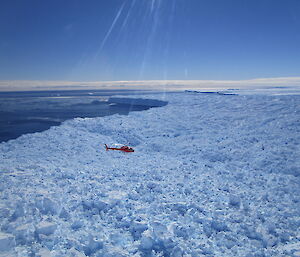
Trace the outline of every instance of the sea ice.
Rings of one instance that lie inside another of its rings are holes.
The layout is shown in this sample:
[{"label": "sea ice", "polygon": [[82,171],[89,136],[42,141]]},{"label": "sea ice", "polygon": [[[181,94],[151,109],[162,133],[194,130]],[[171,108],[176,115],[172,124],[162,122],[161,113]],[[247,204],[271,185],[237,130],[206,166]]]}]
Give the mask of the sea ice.
[{"label": "sea ice", "polygon": [[47,236],[53,234],[57,227],[57,225],[53,223],[45,221],[40,222],[37,226],[36,229],[37,234],[42,234]]},{"label": "sea ice", "polygon": [[15,245],[15,239],[13,235],[0,232],[0,252],[8,251],[12,249]]},{"label": "sea ice", "polygon": [[[95,118],[76,118],[44,132],[24,135],[17,139],[0,144],[0,251],[7,256],[106,256],[154,256],[294,256],[300,252],[300,207],[299,157],[300,127],[299,117],[300,109],[300,96],[236,95],[188,93],[156,94],[138,97],[150,99],[147,104],[155,104],[155,99],[168,101],[168,105],[141,112],[131,112],[128,116],[118,115]],[[104,144],[111,145],[115,143],[130,145],[136,150],[133,154],[105,150]],[[123,103],[127,102],[120,96],[116,101]]]}]

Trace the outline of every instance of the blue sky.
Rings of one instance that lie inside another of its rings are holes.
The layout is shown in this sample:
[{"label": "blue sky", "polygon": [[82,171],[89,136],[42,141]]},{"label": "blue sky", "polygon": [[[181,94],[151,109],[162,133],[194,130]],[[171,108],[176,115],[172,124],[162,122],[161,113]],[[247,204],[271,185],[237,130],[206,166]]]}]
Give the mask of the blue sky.
[{"label": "blue sky", "polygon": [[300,66],[300,0],[160,0],[100,0],[96,1],[56,0],[47,1],[33,0],[5,0],[1,2],[0,17],[0,80],[59,80],[82,81],[131,80],[209,80],[247,79],[269,77],[288,77],[299,76]]}]

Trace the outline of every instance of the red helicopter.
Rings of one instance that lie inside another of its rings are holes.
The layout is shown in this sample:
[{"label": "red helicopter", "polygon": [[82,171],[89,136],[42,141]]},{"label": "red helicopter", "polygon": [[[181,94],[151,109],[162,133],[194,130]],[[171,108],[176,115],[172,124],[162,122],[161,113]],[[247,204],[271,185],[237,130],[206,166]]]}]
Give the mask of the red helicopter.
[{"label": "red helicopter", "polygon": [[134,152],[134,149],[130,147],[126,146],[123,146],[119,148],[112,147],[108,147],[105,143],[106,151],[111,150],[117,150],[125,152]]}]

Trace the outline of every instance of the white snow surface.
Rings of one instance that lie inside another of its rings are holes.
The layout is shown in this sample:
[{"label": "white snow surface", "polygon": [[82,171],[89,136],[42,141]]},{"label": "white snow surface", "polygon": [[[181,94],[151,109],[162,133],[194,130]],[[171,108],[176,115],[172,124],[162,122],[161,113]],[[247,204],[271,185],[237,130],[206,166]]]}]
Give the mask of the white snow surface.
[{"label": "white snow surface", "polygon": [[[171,93],[160,95],[145,95],[144,98],[168,101],[168,105],[140,112],[132,112],[127,116],[116,115],[96,118],[79,118],[65,122],[44,132],[24,135],[15,140],[0,144],[0,256],[7,256],[174,256],[299,256],[300,228],[300,167],[299,144],[300,96],[228,95],[185,93]],[[128,144],[135,149],[135,153],[125,153],[118,151],[105,151],[104,144]]]}]

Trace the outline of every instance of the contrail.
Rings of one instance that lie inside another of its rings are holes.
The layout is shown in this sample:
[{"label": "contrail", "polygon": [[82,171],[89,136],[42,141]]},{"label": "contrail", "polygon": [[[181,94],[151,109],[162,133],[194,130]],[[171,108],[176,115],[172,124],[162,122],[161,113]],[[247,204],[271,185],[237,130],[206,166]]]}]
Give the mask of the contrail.
[{"label": "contrail", "polygon": [[151,14],[153,12],[155,4],[155,0],[152,0],[151,5]]},{"label": "contrail", "polygon": [[122,12],[125,5],[125,1],[120,8],[109,29],[100,46],[98,51],[97,52],[95,57],[99,56],[98,55],[102,50],[106,42],[115,26],[115,25],[117,22]]},{"label": "contrail", "polygon": [[144,55],[140,71],[140,75],[141,79],[143,77],[146,64],[146,60],[151,53],[151,49],[150,49],[154,42],[155,35],[158,27],[159,26],[160,12],[161,1],[159,0],[152,0],[151,3],[149,15],[150,20],[151,24],[150,23],[151,28],[148,36],[147,39],[145,47]]},{"label": "contrail", "polygon": [[130,15],[131,15],[132,10],[136,2],[136,0],[133,0],[131,4],[130,8],[127,14],[125,19],[124,19],[121,29],[122,31],[126,25]]}]

